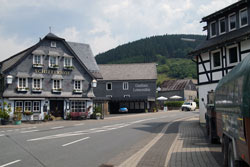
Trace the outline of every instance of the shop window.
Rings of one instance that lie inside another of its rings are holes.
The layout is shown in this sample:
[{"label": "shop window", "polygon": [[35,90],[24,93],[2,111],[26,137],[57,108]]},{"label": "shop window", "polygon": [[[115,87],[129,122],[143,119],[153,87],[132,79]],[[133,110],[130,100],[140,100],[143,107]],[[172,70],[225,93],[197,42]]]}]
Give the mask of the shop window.
[{"label": "shop window", "polygon": [[112,90],[112,84],[113,83],[110,82],[106,83],[106,90]]},{"label": "shop window", "polygon": [[240,12],[240,16],[239,14],[240,18],[240,27],[244,27],[244,26],[248,25],[248,15],[247,8],[244,9],[243,8]]},{"label": "shop window", "polygon": [[128,82],[123,82],[123,90],[128,90],[129,89],[129,85]]},{"label": "shop window", "polygon": [[211,38],[216,36],[216,22],[214,21],[215,22],[211,22],[210,25],[210,36]]},{"label": "shop window", "polygon": [[225,18],[221,18],[219,21],[219,32],[220,34],[224,34],[226,31],[226,23]]},{"label": "shop window", "polygon": [[32,106],[32,102],[30,101],[25,101],[24,104],[24,111],[27,112],[31,112]]},{"label": "shop window", "polygon": [[229,59],[228,60],[229,62],[227,63],[232,64],[239,62],[238,61],[238,51],[237,47],[230,47],[232,48],[228,48],[228,53]]},{"label": "shop window", "polygon": [[40,101],[33,101],[33,112],[40,112]]},{"label": "shop window", "polygon": [[230,15],[229,16],[229,31],[235,30],[236,28],[236,14],[234,13]]},{"label": "shop window", "polygon": [[15,111],[19,112],[23,112],[23,102],[21,101],[16,101],[15,104]]},{"label": "shop window", "polygon": [[85,112],[85,108],[86,110],[85,106],[86,107],[85,101],[71,101],[71,111],[74,112]]},{"label": "shop window", "polygon": [[140,102],[140,109],[145,109],[145,103],[144,102]]},{"label": "shop window", "polygon": [[213,67],[216,68],[220,67],[221,65],[221,55],[219,51],[212,53],[212,57]]},{"label": "shop window", "polygon": [[134,102],[130,102],[130,109],[134,109],[135,107],[134,106]]},{"label": "shop window", "polygon": [[135,102],[135,109],[140,109],[140,103],[139,102]]}]

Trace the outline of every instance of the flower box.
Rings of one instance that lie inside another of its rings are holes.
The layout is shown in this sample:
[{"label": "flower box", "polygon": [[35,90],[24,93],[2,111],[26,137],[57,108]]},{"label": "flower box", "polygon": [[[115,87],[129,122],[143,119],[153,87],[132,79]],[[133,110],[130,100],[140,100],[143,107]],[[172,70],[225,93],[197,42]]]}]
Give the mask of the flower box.
[{"label": "flower box", "polygon": [[56,89],[52,89],[52,92],[55,93],[59,93],[63,90],[60,88]]},{"label": "flower box", "polygon": [[74,89],[73,92],[76,93],[82,93],[83,91],[82,90]]},{"label": "flower box", "polygon": [[48,67],[51,69],[58,69],[59,67],[59,65],[52,65]]},{"label": "flower box", "polygon": [[42,89],[40,88],[32,88],[32,92],[42,92]]},{"label": "flower box", "polygon": [[64,70],[73,70],[75,68],[72,66],[64,66]]},{"label": "flower box", "polygon": [[41,64],[33,64],[33,67],[36,68],[41,68],[45,65]]},{"label": "flower box", "polygon": [[17,91],[20,92],[26,92],[30,89],[28,88],[18,88],[17,86]]}]

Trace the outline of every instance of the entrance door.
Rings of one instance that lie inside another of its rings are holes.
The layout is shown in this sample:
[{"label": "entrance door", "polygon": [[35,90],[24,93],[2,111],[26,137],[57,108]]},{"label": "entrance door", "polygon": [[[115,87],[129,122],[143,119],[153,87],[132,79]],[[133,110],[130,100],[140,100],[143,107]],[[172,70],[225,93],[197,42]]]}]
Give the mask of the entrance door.
[{"label": "entrance door", "polygon": [[53,116],[58,117],[63,117],[64,115],[64,110],[63,112],[64,106],[64,101],[62,100],[50,100],[50,112]]}]

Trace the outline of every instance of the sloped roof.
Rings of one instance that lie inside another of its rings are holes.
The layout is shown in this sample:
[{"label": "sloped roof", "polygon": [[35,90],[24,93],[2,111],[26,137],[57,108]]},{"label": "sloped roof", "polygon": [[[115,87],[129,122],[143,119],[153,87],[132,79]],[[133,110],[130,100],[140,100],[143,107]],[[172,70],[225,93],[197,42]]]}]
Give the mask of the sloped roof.
[{"label": "sloped roof", "polygon": [[113,64],[99,65],[100,71],[103,77],[103,80],[156,80],[157,78],[156,64],[154,63],[142,63],[138,64]]},{"label": "sloped roof", "polygon": [[220,47],[220,45],[224,45],[226,41],[227,42],[235,42],[237,40],[242,40],[240,39],[250,37],[250,26],[246,26],[246,27],[235,30],[231,32],[229,32],[211,39],[203,41],[200,45],[197,46],[195,50],[190,53],[191,54],[196,54],[202,51],[205,51],[211,48],[216,47]]},{"label": "sloped roof", "polygon": [[167,80],[162,83],[161,87],[161,91],[165,91],[176,90],[184,90],[187,85],[189,84],[190,80],[186,79],[182,80]]},{"label": "sloped roof", "polygon": [[87,44],[72,42],[67,42],[72,49],[77,55],[90,72],[96,77],[98,78],[102,78],[101,74],[100,74],[98,65],[97,64],[93,54],[89,45]]}]

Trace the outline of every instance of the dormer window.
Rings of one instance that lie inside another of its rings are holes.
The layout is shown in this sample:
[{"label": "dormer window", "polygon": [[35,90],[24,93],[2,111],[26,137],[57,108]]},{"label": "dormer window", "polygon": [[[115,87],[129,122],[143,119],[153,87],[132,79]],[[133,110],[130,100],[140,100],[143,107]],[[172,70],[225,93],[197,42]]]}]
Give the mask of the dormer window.
[{"label": "dormer window", "polygon": [[20,78],[22,77],[18,78],[18,84],[17,82],[18,87],[17,85],[17,91],[24,91],[24,92],[28,91],[28,78]]},{"label": "dormer window", "polygon": [[210,36],[211,38],[216,36],[216,22],[214,21],[215,22],[211,22],[210,25]]},{"label": "dormer window", "polygon": [[240,20],[239,18],[240,22],[240,27],[244,27],[244,26],[248,25],[248,15],[247,8],[240,10],[240,16],[239,14]]},{"label": "dormer window", "polygon": [[71,70],[73,69],[72,62],[72,58],[68,57],[64,57],[64,69]]},{"label": "dormer window", "polygon": [[220,34],[224,34],[226,31],[226,23],[225,18],[221,18],[219,21],[219,32]]},{"label": "dormer window", "polygon": [[229,16],[229,31],[232,31],[236,29],[236,14],[234,13],[230,15]]},{"label": "dormer window", "polygon": [[56,48],[56,42],[55,41],[51,41],[51,47]]},{"label": "dormer window", "polygon": [[49,59],[49,68],[58,68],[58,60],[56,56],[50,56]]},{"label": "dormer window", "polygon": [[74,92],[77,93],[82,93],[82,81],[80,80],[75,80],[74,83]]},{"label": "dormer window", "polygon": [[42,56],[40,55],[33,55],[33,67],[43,67]]}]

